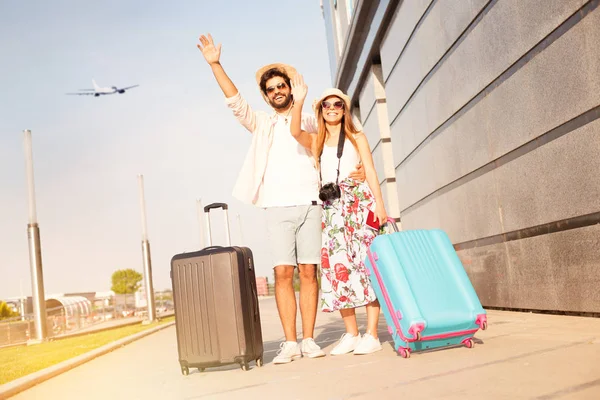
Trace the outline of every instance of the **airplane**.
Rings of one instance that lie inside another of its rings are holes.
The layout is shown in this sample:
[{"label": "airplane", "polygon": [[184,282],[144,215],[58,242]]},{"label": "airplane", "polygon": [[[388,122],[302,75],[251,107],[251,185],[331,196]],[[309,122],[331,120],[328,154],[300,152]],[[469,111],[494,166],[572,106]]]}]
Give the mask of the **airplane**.
[{"label": "airplane", "polygon": [[114,86],[110,87],[99,87],[93,78],[92,81],[94,88],[92,89],[78,89],[82,92],[76,93],[67,93],[67,95],[92,95],[96,97],[103,95],[109,95],[117,93],[121,94],[125,93],[126,90],[134,88],[140,85],[136,85],[122,88],[118,88]]}]

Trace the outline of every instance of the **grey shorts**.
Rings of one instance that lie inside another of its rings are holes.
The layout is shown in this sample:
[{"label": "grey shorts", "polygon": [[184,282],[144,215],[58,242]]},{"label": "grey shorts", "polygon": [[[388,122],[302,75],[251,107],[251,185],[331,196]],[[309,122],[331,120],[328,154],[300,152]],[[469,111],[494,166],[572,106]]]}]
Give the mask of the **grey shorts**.
[{"label": "grey shorts", "polygon": [[322,209],[321,205],[304,205],[306,206],[272,207],[266,209],[267,232],[272,258],[272,266],[285,265],[297,266],[299,264],[320,264],[321,236],[321,215]]}]

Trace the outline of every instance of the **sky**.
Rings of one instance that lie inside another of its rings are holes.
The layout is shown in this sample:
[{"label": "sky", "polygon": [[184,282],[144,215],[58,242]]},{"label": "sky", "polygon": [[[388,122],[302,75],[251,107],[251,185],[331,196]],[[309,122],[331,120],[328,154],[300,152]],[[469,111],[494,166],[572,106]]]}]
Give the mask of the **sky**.
[{"label": "sky", "polygon": [[[228,202],[232,244],[249,246],[253,251],[258,276],[272,277],[263,209],[241,203],[230,195],[252,136],[239,125],[224,102],[224,97],[196,45],[199,34],[210,32],[217,43],[222,43],[221,64],[254,109],[269,110],[255,83],[254,72],[267,63],[283,62],[296,66],[309,86],[309,100],[331,85],[324,24],[318,0],[188,1],[165,2],[152,0],[87,2],[38,0],[25,2],[0,2],[0,220],[0,299],[32,294],[27,239],[28,205],[23,129],[32,130],[37,215],[41,234],[44,285],[46,294],[110,290],[112,272],[129,267],[142,272],[141,221],[137,175],[144,175],[148,236],[151,248],[154,289],[170,289],[170,257],[201,248],[196,203]],[[121,95],[95,97],[64,95],[91,86],[93,77],[100,86],[140,86]],[[213,244],[224,244],[223,216],[218,211],[212,214]]]}]

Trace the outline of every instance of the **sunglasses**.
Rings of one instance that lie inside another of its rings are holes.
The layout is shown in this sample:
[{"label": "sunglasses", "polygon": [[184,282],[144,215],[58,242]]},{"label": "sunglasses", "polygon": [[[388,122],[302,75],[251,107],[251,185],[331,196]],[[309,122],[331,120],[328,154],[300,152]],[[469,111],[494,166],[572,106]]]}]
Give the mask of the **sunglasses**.
[{"label": "sunglasses", "polygon": [[333,102],[325,101],[322,102],[322,108],[327,109],[331,108],[333,106],[334,109],[339,110],[343,109],[344,107],[344,102],[338,100],[338,101]]},{"label": "sunglasses", "polygon": [[277,84],[277,85],[266,88],[266,92],[270,94],[271,93],[273,93],[276,89],[281,90],[287,87],[287,85],[285,82],[281,82]]}]

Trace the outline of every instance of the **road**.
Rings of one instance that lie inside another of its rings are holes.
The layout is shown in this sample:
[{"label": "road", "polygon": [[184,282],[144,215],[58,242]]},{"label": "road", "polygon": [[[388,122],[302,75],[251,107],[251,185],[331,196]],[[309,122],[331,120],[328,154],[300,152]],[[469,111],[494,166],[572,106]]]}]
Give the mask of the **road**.
[{"label": "road", "polygon": [[[475,349],[468,349],[463,347],[413,354],[409,360],[399,357],[388,342],[380,352],[364,356],[329,356],[319,359],[301,359],[286,365],[273,365],[272,361],[282,339],[274,298],[260,301],[265,350],[265,366],[244,372],[238,366],[224,367],[203,372],[193,369],[187,377],[182,376],[178,363],[175,327],[168,328],[96,359],[11,398],[15,400],[36,399],[186,399],[312,399],[600,399],[600,319],[497,311],[489,311],[489,329],[477,334]],[[318,313],[316,340],[329,351],[343,332],[343,324],[337,314]],[[390,341],[386,326],[380,323],[381,340]],[[365,313],[359,312],[358,316],[364,332]]]}]

